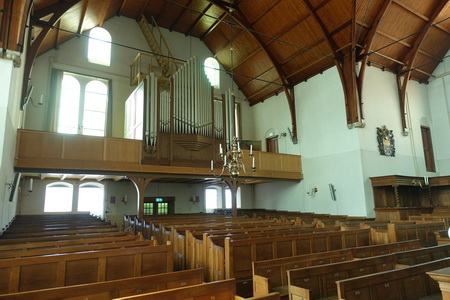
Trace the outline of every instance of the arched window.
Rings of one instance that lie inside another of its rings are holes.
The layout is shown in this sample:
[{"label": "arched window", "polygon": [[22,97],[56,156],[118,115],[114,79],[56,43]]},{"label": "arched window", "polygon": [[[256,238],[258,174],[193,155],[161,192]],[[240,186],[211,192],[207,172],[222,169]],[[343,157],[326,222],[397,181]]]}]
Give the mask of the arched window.
[{"label": "arched window", "polygon": [[210,186],[205,189],[205,206],[206,212],[213,212],[215,208],[216,209],[218,208],[222,208],[222,197],[221,192],[222,194],[222,188],[217,186]]},{"label": "arched window", "polygon": [[107,94],[108,88],[106,84],[98,80],[93,80],[86,85],[84,101],[83,128],[83,135],[104,136],[106,118],[107,100]]},{"label": "arched window", "polygon": [[110,65],[111,51],[111,36],[108,31],[100,27],[96,27],[91,30],[89,35],[88,52],[88,61],[92,63],[104,65],[108,66]]},{"label": "arched window", "polygon": [[[225,208],[229,209],[232,205],[231,192],[228,187],[224,188],[222,186],[218,186],[212,185],[205,188],[205,206],[206,212],[212,212],[216,209],[221,208]],[[241,190],[242,189],[238,188],[236,198],[237,208],[241,208]]]},{"label": "arched window", "polygon": [[[227,187],[225,190],[225,207],[228,208],[232,208],[232,199],[231,190]],[[241,208],[241,190],[239,186],[236,195],[236,208]]]},{"label": "arched window", "polygon": [[64,72],[61,86],[61,90],[59,102],[58,129],[56,130],[60,133],[78,134],[96,136],[105,136],[107,112],[108,106],[108,81],[105,79],[96,78],[79,74]]},{"label": "arched window", "polygon": [[64,74],[62,81],[59,111],[58,122],[58,133],[67,133],[76,134],[78,129],[78,121],[80,97],[80,83],[75,77],[70,75]]},{"label": "arched window", "polygon": [[45,197],[44,212],[72,212],[73,190],[73,185],[68,183],[62,182],[57,182],[55,183],[51,183],[46,186]]},{"label": "arched window", "polygon": [[204,62],[204,69],[207,76],[210,82],[213,87],[219,89],[220,87],[220,68],[219,64],[217,60],[211,57],[208,57]]},{"label": "arched window", "polygon": [[91,215],[100,216],[98,217],[103,218],[104,210],[104,185],[97,183],[84,183],[79,186],[78,201],[78,206],[77,211],[82,212],[89,211]]}]

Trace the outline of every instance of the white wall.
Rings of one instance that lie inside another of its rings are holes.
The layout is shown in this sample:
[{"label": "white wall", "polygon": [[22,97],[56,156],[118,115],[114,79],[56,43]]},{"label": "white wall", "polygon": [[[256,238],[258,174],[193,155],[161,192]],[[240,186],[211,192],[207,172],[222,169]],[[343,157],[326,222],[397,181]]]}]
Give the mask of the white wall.
[{"label": "white wall", "polygon": [[[44,105],[35,107],[30,104],[27,108],[27,113],[25,125],[25,129],[46,130],[50,81],[49,80],[52,68],[60,69],[92,76],[96,76],[112,80],[112,115],[113,123],[112,137],[123,137],[124,125],[124,109],[125,101],[134,89],[130,84],[130,65],[138,53],[138,48],[149,52],[149,48],[135,20],[123,17],[114,17],[104,23],[103,27],[112,35],[112,42],[119,45],[112,45],[112,51],[111,66],[105,66],[89,63],[87,59],[87,53],[88,37],[74,38],[60,45],[58,50],[51,50],[37,58],[32,72],[31,83],[35,88],[33,93],[36,105],[43,94]],[[181,34],[161,29],[175,58],[186,60],[193,54],[201,61],[213,55],[200,39],[185,36]],[[231,87],[231,78],[222,71],[221,76],[221,89],[215,92],[220,93]],[[238,94],[238,98],[243,99],[242,95]],[[86,36],[90,32],[84,32]],[[118,46],[124,45],[129,47]]]},{"label": "white wall", "polygon": [[[403,136],[395,75],[369,66],[366,73],[363,91],[365,129],[347,129],[343,91],[337,70],[333,68],[300,84],[295,87],[299,146],[288,143],[285,147],[281,140],[280,152],[301,154],[304,179],[299,183],[273,183],[266,185],[257,185],[255,195],[255,207],[263,208],[311,211],[319,213],[343,214],[374,217],[373,198],[370,177],[394,174],[416,176],[435,176],[439,174],[426,172],[420,130],[420,125],[428,125],[432,128],[435,152],[442,158],[440,148],[444,147],[445,158],[439,159],[440,170],[444,162],[450,157],[448,149],[448,109],[445,122],[433,120],[428,98],[430,88],[411,80],[407,93],[407,109],[410,132],[408,136]],[[289,110],[283,93],[254,106],[255,120],[255,138],[264,140],[266,132],[271,128],[281,130],[290,124]],[[380,156],[378,149],[376,128],[384,125],[393,130],[396,150],[395,157]],[[436,122],[447,127],[446,138],[436,133]],[[336,190],[337,201],[332,201],[329,188],[329,183],[333,184]],[[319,191],[313,195],[307,195],[315,186]],[[442,108],[436,108],[437,112],[442,113]]]},{"label": "white wall", "polygon": [[[150,183],[145,192],[145,197],[166,197],[171,196],[175,197],[175,213],[193,213],[206,212],[205,207],[205,191],[206,185],[202,184],[181,184],[159,183]],[[137,192],[135,187],[130,180],[126,180],[117,182],[108,180],[100,182],[105,186],[105,219],[109,220],[113,223],[122,224],[123,215],[137,215]],[[23,179],[20,184],[20,205],[18,211],[19,215],[40,214],[44,213],[45,195],[46,185],[55,182],[55,180],[41,180],[35,179],[33,182],[33,192],[28,192],[29,183],[29,179]],[[253,187],[245,185],[241,187],[241,208],[253,208]],[[75,180],[64,180],[66,182],[74,185],[74,199],[76,199],[78,194],[78,187],[82,182]],[[200,196],[199,203],[190,201],[191,196]],[[74,211],[76,211],[77,203],[73,203]],[[127,199],[127,204],[122,201],[123,197]],[[110,201],[113,197],[116,201]]]},{"label": "white wall", "polygon": [[[15,68],[13,60],[0,58],[0,137],[2,144],[0,147],[0,229],[5,227],[12,219],[16,215],[17,199],[17,192],[12,202],[9,201],[11,190],[7,184],[13,182],[14,176],[13,164],[14,162],[16,141],[17,129],[19,125],[22,114],[20,110],[20,97],[23,74],[23,63]],[[13,55],[17,56],[23,61],[24,53],[22,56],[17,53],[7,51],[7,56]]]},{"label": "white wall", "polygon": [[[437,166],[437,171],[442,175],[450,175],[450,91],[450,76],[446,73],[450,71],[450,60],[446,59],[437,67],[433,75],[437,76],[437,78],[430,78],[428,88],[428,93],[431,109],[433,124],[431,128],[434,152]],[[449,53],[445,56],[447,57]]]}]

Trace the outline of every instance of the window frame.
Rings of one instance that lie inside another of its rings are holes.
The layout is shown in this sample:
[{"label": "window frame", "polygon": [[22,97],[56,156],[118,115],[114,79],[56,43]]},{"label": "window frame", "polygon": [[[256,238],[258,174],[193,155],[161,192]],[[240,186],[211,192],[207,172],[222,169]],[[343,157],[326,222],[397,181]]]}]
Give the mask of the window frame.
[{"label": "window frame", "polygon": [[106,66],[111,66],[111,57],[112,51],[111,47],[112,43],[112,39],[111,35],[107,29],[100,27],[95,27],[90,30],[89,35],[88,45],[87,52],[87,58],[89,63],[91,63]]},{"label": "window frame", "polygon": [[[111,101],[110,97],[111,91],[111,84],[110,80],[105,78],[83,74],[78,73],[69,71],[62,71],[61,82],[61,90],[58,94],[58,98],[61,98],[63,95],[63,90],[62,83],[65,76],[71,76],[75,78],[78,82],[80,86],[79,94],[78,107],[78,120],[77,129],[75,134],[90,136],[96,136],[105,137],[109,135],[111,120],[110,121]],[[106,86],[106,90],[105,97],[106,101],[105,105],[104,116],[103,135],[97,135],[87,134],[83,133],[84,126],[85,112],[85,106],[87,99],[87,89],[88,85],[94,81],[98,81],[102,83]],[[61,116],[60,112],[61,110],[61,99],[58,99],[55,109],[58,113],[57,114],[58,116],[56,122],[56,132],[61,133],[68,133],[66,132],[61,132],[59,126]],[[73,134],[72,132],[67,134]]]},{"label": "window frame", "polygon": [[220,65],[218,61],[213,57],[209,57],[204,60],[204,71],[210,82],[212,86],[216,89],[220,89]]}]

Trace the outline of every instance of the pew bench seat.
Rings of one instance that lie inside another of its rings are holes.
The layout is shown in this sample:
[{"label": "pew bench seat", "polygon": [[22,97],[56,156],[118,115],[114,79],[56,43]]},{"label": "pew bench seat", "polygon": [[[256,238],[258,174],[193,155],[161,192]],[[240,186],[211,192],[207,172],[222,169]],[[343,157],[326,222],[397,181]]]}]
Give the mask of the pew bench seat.
[{"label": "pew bench seat", "polygon": [[429,277],[426,273],[431,271],[450,266],[450,257],[438,260],[398,269],[342,280],[336,282],[338,290],[338,299],[352,300],[356,299],[361,300],[396,299],[403,299],[416,300],[430,298],[442,299],[438,283]]},{"label": "pew bench seat", "polygon": [[183,287],[203,283],[204,279],[203,269],[192,270],[173,272],[115,280],[104,282],[85,284],[63,287],[46,289],[0,295],[0,300],[57,300],[90,299],[98,299],[107,300],[122,297],[171,289],[179,287]]}]

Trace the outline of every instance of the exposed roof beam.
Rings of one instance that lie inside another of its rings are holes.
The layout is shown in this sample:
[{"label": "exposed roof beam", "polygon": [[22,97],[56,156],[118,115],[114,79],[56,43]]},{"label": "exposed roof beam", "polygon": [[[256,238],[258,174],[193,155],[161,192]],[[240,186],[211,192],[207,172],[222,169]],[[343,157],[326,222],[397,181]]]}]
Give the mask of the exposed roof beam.
[{"label": "exposed roof beam", "polygon": [[[392,36],[380,30],[378,30],[377,33],[393,41],[398,41],[398,43],[410,49],[414,48],[413,47],[412,45],[408,43],[403,40],[399,41],[399,39]],[[440,62],[442,60],[435,56],[423,50],[419,50],[420,53],[429,57],[435,60]]]},{"label": "exposed roof beam", "polygon": [[168,8],[169,6],[169,2],[165,1],[164,4],[164,5],[159,15],[154,18],[157,24],[159,24],[162,16],[163,16],[165,12]]},{"label": "exposed roof beam", "polygon": [[192,22],[191,26],[186,30],[185,35],[189,35],[189,34],[191,31],[198,23],[207,11],[211,8],[212,4],[213,3],[209,3],[202,12],[202,13],[198,15],[196,19]]},{"label": "exposed roof beam", "polygon": [[231,9],[229,9],[230,3],[227,7],[227,3],[219,0],[207,0],[221,8],[225,11],[228,9],[230,10],[230,15],[250,33],[254,38],[257,42],[260,48],[262,48],[264,52],[267,56],[270,61],[274,66],[281,81],[284,87],[286,93],[286,97],[290,109],[292,125],[293,138],[297,140],[297,132],[296,117],[295,102],[292,84],[287,80],[281,69],[277,64],[277,62],[274,56],[265,46],[263,41],[260,36],[256,34],[252,26],[248,20],[237,7],[232,7],[235,9],[236,13],[233,14]]},{"label": "exposed roof beam", "polygon": [[[359,56],[363,52],[366,54],[370,52],[375,36],[382,21],[388,9],[392,3],[392,0],[385,0],[382,5],[382,6],[378,11],[377,15],[376,15],[371,27],[365,37],[362,43],[363,48],[359,52],[355,53]],[[363,111],[362,107],[363,103],[362,98],[362,93],[365,71],[367,66],[367,62],[369,58],[367,54],[362,59],[362,63],[359,74],[357,77],[358,93],[360,101],[359,103],[360,107],[361,115],[363,118]]]},{"label": "exposed roof beam", "polygon": [[[249,100],[255,97],[265,91],[270,87],[273,85],[270,83],[269,83],[265,85],[259,89],[254,93],[246,98],[249,99]],[[278,89],[278,90],[282,90],[280,89],[282,88]]]},{"label": "exposed roof beam", "polygon": [[103,26],[103,24],[107,16],[108,11],[109,13],[109,8],[112,2],[108,1],[104,4],[104,9],[102,9],[101,14],[99,18],[98,26]]},{"label": "exposed roof beam", "polygon": [[[421,46],[427,35],[432,27],[431,27],[443,10],[448,6],[449,0],[440,0],[436,5],[431,16],[428,21],[424,28],[418,35],[413,45],[413,47],[406,55],[402,61],[406,63],[406,66],[402,66],[398,68],[398,81],[397,79],[399,93],[400,111],[402,124],[404,132],[408,132],[405,113],[406,91],[412,72],[412,68],[414,64],[418,52]],[[403,76],[403,81],[402,83],[399,76]],[[402,72],[403,70],[406,70],[403,75]]]},{"label": "exposed roof beam", "polygon": [[[83,31],[83,25],[85,18],[89,1],[90,0],[82,0],[83,7],[82,10],[79,22],[78,31],[77,29],[77,34],[81,34]],[[58,27],[60,27],[59,25]]]},{"label": "exposed roof beam", "polygon": [[82,0],[65,0],[67,1],[57,3],[45,8],[45,12],[37,11],[32,18],[31,24],[34,25],[38,22],[40,18],[44,17],[50,14],[53,14],[50,19],[47,23],[52,26],[44,26],[39,34],[35,39],[29,48],[27,52],[25,65],[24,69],[22,89],[21,98],[21,108],[23,107],[25,98],[28,89],[29,79],[30,81],[32,67],[37,56],[38,51],[41,46],[43,41],[51,29],[60,19],[64,14],[68,10],[80,2]]},{"label": "exposed roof beam", "polygon": [[227,15],[227,12],[223,12],[223,14],[214,22],[212,26],[205,31],[201,37],[200,35],[200,40],[202,40],[212,32],[224,19]]},{"label": "exposed roof beam", "polygon": [[[430,21],[430,18],[420,13],[403,3],[397,0],[393,0],[394,3],[408,11],[425,21],[428,22]],[[436,27],[448,34],[450,34],[450,33],[446,28],[439,24],[440,25],[434,26]]]},{"label": "exposed roof beam", "polygon": [[172,24],[169,28],[169,31],[172,31],[175,26],[181,18],[186,12],[188,8],[192,4],[193,0],[190,0],[189,2],[183,10],[178,14],[176,18],[174,18],[174,22]]},{"label": "exposed roof beam", "polygon": [[[278,39],[282,38],[280,37],[282,36],[290,31],[303,21],[309,16],[307,15],[306,15],[301,18],[297,19],[297,21],[293,23],[290,27],[285,30],[281,32],[267,43],[265,46],[267,48]],[[260,47],[257,51],[254,51],[243,60],[236,65],[233,69],[235,69],[241,65],[243,63],[249,58],[253,56],[255,54],[262,50]],[[300,53],[307,50],[301,49],[296,51],[296,53]],[[309,45],[304,48],[310,49],[311,48]],[[284,64],[283,62],[279,63],[280,67]]]},{"label": "exposed roof beam", "polygon": [[283,0],[276,0],[278,1],[273,1],[272,5],[268,6],[255,20],[251,23],[252,26],[258,22],[261,19],[277,5]]},{"label": "exposed roof beam", "polygon": [[150,0],[146,0],[140,11],[139,16],[143,15],[145,12],[145,11],[147,8],[150,2]]},{"label": "exposed roof beam", "polygon": [[[56,50],[58,50],[59,44],[59,36],[60,32],[61,31],[57,30],[55,35],[54,48]],[[61,20],[58,20],[57,25],[58,29],[61,25]]]},{"label": "exposed roof beam", "polygon": [[122,0],[122,3],[117,13],[117,17],[118,16],[122,15],[122,12],[125,6],[126,6],[127,0]]},{"label": "exposed roof beam", "polygon": [[[356,0],[351,1],[352,12],[351,13],[351,40],[352,46],[347,55],[341,51],[339,49],[331,34],[316,11],[320,8],[313,6],[310,0],[302,0],[311,15],[319,26],[327,44],[332,53],[332,57],[334,58],[334,62],[339,74],[343,87],[346,107],[347,121],[347,125],[358,123],[361,119],[357,89],[356,78],[357,76],[355,71],[356,57]],[[323,5],[324,2],[320,3]]]}]

